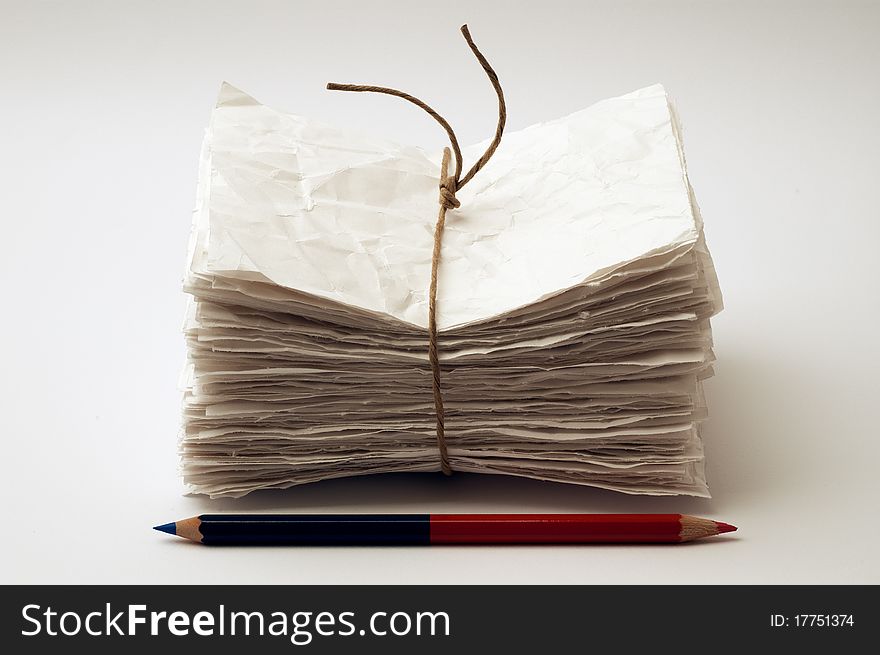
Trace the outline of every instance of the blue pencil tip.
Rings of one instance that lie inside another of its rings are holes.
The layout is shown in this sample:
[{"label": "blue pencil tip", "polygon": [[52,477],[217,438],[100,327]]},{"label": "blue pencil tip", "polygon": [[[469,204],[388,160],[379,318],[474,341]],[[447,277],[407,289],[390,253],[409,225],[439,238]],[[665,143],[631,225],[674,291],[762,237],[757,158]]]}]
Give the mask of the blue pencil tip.
[{"label": "blue pencil tip", "polygon": [[156,526],[155,525],[153,529],[158,531],[163,532],[174,535],[176,535],[176,523],[172,523],[165,524]]}]

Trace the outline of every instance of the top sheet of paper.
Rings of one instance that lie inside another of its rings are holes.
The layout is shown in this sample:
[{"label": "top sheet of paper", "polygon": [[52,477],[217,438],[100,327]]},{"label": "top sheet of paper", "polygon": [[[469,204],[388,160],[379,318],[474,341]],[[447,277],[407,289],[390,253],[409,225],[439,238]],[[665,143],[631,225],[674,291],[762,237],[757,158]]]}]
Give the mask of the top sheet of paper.
[{"label": "top sheet of paper", "polygon": [[[228,84],[224,84],[205,139],[191,266],[193,273],[259,280],[389,316],[422,328],[427,326],[427,292],[437,209],[440,152],[430,156],[420,149],[349,132],[266,107]],[[438,324],[441,330],[484,320],[550,296],[644,255],[697,242],[701,227],[691,203],[677,126],[664,89],[656,85],[593,106],[562,119],[507,133],[489,164],[458,194],[463,207],[449,212],[443,239],[438,291]],[[464,150],[465,168],[481,154],[485,143]]]}]

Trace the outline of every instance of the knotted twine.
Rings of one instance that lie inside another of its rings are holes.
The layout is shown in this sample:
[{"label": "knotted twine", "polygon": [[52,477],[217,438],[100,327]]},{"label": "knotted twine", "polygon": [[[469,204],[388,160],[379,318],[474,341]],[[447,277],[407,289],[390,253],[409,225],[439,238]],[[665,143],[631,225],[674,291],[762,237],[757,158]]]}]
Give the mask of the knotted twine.
[{"label": "knotted twine", "polygon": [[[327,90],[379,93],[398,97],[420,107],[440,124],[448,135],[452,150],[444,148],[441,164],[439,190],[439,211],[434,232],[431,273],[429,289],[428,351],[432,374],[432,386],[436,420],[436,433],[441,469],[445,475],[451,475],[452,469],[450,465],[445,435],[444,407],[441,386],[441,370],[438,353],[438,333],[436,319],[438,269],[440,260],[442,239],[447,211],[461,207],[455,194],[482,169],[495,152],[501,140],[506,120],[506,107],[503,92],[496,73],[472,40],[467,24],[460,28],[469,47],[486,73],[498,97],[498,121],[494,137],[483,154],[462,178],[462,155],[458,140],[450,124],[437,112],[423,101],[407,93],[391,88],[378,86],[328,83]],[[456,168],[451,176],[448,171],[451,157],[454,152]]]}]

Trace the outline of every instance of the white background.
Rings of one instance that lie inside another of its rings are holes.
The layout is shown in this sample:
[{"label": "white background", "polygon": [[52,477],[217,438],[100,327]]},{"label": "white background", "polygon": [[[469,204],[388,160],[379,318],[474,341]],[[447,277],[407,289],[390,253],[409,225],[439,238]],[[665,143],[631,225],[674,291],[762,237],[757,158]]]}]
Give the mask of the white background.
[{"label": "white background", "polygon": [[[877,427],[880,203],[880,4],[865,2],[431,2],[248,2],[2,2],[0,29],[0,205],[2,213],[2,414],[3,532],[0,544],[2,582],[387,582],[391,583],[880,582],[878,505],[880,441]],[[184,357],[181,281],[195,189],[199,146],[220,82],[225,79],[270,105],[432,148],[443,145],[443,133],[419,111],[394,99],[329,93],[327,80],[386,84],[408,90],[441,109],[467,144],[488,137],[494,128],[494,95],[456,29],[464,21],[499,73],[508,98],[510,130],[567,114],[602,99],[662,81],[675,99],[684,124],[686,152],[727,306],[715,321],[717,376],[707,384],[711,417],[705,430],[712,500],[638,498],[576,487],[497,477],[409,475],[335,481],[219,503],[185,495],[177,474],[178,372]],[[206,511],[401,512],[684,512],[739,524],[736,535],[688,546],[221,549],[204,548],[151,531],[150,526]]]}]

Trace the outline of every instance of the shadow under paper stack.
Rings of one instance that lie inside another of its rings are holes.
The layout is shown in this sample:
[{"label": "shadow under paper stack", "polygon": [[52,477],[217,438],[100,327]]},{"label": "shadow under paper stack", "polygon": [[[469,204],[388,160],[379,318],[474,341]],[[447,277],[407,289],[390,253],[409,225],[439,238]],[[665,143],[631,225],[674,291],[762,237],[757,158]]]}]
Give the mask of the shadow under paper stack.
[{"label": "shadow under paper stack", "polygon": [[[562,119],[506,134],[492,161],[459,195],[463,207],[449,212],[443,238],[437,301],[447,442],[453,471],[515,475],[595,486],[630,493],[707,495],[699,423],[707,415],[700,380],[712,374],[709,317],[721,309],[721,298],[686,169],[677,123],[664,89],[659,85],[606,101]],[[388,471],[440,471],[427,344],[427,299],[437,202],[440,155],[342,130],[266,107],[229,85],[224,85],[205,138],[185,289],[193,296],[186,322],[188,357],[181,447],[184,477],[194,493],[237,497],[257,489],[285,487],[330,478]],[[483,151],[478,144],[464,153],[466,161]]]}]

